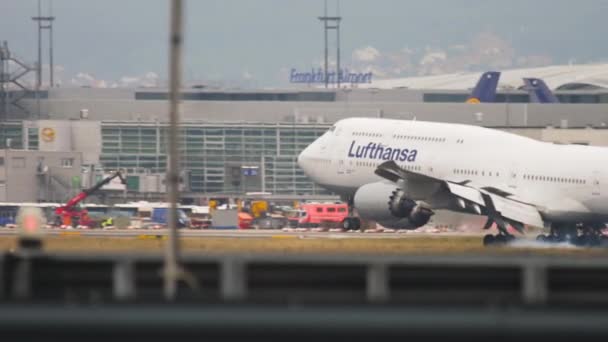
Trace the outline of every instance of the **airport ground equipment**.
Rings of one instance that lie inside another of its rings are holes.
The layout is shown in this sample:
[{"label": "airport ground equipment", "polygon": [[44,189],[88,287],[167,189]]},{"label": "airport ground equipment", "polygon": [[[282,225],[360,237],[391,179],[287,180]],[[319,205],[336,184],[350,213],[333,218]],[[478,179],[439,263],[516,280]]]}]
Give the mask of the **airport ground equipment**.
[{"label": "airport ground equipment", "polygon": [[289,226],[288,218],[282,215],[278,214],[271,213],[255,220],[254,221],[254,226],[259,229],[279,229],[284,228]]},{"label": "airport ground equipment", "polygon": [[250,213],[253,217],[255,219],[261,218],[262,217],[269,213],[269,205],[267,201],[263,200],[252,200],[250,204]]},{"label": "airport ground equipment", "polygon": [[68,225],[75,226],[79,225],[90,226],[95,223],[90,217],[87,210],[79,207],[79,204],[88,197],[98,191],[100,188],[109,183],[114,179],[118,177],[123,184],[127,184],[125,179],[120,171],[116,171],[116,172],[100,181],[92,187],[84,190],[66,202],[66,204],[55,209],[56,219],[55,225]]},{"label": "airport ground equipment", "polygon": [[218,209],[213,211],[212,216],[212,223],[211,228],[216,229],[235,229],[239,228],[239,213],[237,209]]},{"label": "airport ground equipment", "polygon": [[[168,225],[169,215],[169,208],[164,207],[162,208],[155,208],[152,210],[151,219],[152,222],[161,224]],[[178,214],[177,220],[177,224],[179,228],[185,228],[190,226],[190,220],[184,211],[184,210],[178,208],[177,212]]]},{"label": "airport ground equipment", "polygon": [[299,206],[300,214],[298,220],[298,227],[317,227],[321,226],[330,227],[339,227],[348,215],[348,204],[344,203],[306,203]]},{"label": "airport ground equipment", "polygon": [[237,217],[238,215],[238,228],[241,229],[248,229],[252,228],[252,225],[254,221],[254,219],[250,214],[243,212],[238,212]]}]

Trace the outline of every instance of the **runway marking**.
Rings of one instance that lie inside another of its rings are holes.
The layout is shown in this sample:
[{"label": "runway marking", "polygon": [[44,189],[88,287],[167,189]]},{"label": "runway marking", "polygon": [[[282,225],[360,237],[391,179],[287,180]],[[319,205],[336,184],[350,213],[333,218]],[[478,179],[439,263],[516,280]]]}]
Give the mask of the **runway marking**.
[{"label": "runway marking", "polygon": [[143,235],[143,234],[137,236],[137,239],[146,240],[160,239],[163,240],[167,239],[167,236],[165,235]]},{"label": "runway marking", "polygon": [[271,238],[276,239],[294,239],[300,237],[296,235],[272,235]]},{"label": "runway marking", "polygon": [[81,232],[77,231],[69,231],[65,232],[60,232],[59,235],[62,236],[81,236],[82,234]]}]

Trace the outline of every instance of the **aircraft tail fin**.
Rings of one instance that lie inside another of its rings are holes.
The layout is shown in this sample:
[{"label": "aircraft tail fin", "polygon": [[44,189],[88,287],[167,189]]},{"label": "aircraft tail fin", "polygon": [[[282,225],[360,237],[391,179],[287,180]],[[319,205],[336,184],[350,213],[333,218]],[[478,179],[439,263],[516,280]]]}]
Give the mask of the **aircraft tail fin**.
[{"label": "aircraft tail fin", "polygon": [[530,102],[535,103],[559,103],[558,98],[554,95],[546,84],[542,79],[534,78],[524,78],[524,89],[527,90],[530,96]]},{"label": "aircraft tail fin", "polygon": [[496,91],[498,83],[500,76],[500,72],[493,71],[489,71],[482,74],[474,89],[469,97],[466,102],[469,103],[491,102],[495,102]]}]

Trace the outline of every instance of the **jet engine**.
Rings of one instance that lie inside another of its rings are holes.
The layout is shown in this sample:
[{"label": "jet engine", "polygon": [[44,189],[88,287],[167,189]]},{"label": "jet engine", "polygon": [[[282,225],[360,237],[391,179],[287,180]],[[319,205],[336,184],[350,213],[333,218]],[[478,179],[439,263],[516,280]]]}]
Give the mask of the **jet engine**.
[{"label": "jet engine", "polygon": [[407,197],[405,191],[394,184],[382,182],[377,182],[364,185],[359,188],[354,195],[354,205],[361,217],[373,220],[388,228],[403,229],[415,229],[426,224],[434,213],[428,205],[422,202],[413,200]]}]

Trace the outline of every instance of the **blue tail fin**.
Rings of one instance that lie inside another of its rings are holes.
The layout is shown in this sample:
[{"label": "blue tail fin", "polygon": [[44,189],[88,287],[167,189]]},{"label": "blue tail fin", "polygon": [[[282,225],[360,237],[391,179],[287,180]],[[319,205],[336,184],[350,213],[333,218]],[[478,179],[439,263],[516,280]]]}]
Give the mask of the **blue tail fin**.
[{"label": "blue tail fin", "polygon": [[482,74],[480,78],[467,101],[467,103],[495,102],[496,91],[498,83],[500,76],[500,72],[490,71]]},{"label": "blue tail fin", "polygon": [[551,91],[543,80],[535,78],[524,78],[524,89],[528,91],[530,98],[530,102],[535,103],[559,103],[558,99]]}]

